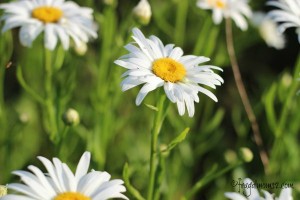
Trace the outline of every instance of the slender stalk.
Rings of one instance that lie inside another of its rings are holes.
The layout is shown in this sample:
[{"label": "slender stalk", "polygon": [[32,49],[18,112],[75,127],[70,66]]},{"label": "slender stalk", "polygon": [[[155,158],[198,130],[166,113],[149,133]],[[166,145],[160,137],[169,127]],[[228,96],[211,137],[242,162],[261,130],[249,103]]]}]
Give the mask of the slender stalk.
[{"label": "slender stalk", "polygon": [[295,70],[294,69],[294,74],[293,81],[284,103],[279,120],[278,126],[275,133],[276,137],[279,138],[282,136],[284,127],[285,126],[287,121],[291,103],[296,94],[298,88],[299,82],[297,79],[298,75],[299,77],[300,67],[300,55],[299,53],[298,57]]},{"label": "slender stalk", "polygon": [[48,130],[50,133],[50,138],[53,142],[54,141],[58,132],[58,127],[57,127],[55,110],[53,94],[53,90],[52,83],[53,85],[52,79],[53,75],[52,66],[52,58],[51,51],[50,51],[45,48],[44,53],[44,59],[45,79],[45,106],[48,124]]},{"label": "slender stalk", "polygon": [[155,176],[157,165],[157,160],[156,156],[157,150],[157,146],[158,136],[160,132],[163,121],[163,115],[164,117],[163,109],[164,111],[163,105],[164,107],[165,96],[162,95],[158,103],[158,110],[154,118],[154,122],[153,127],[151,133],[151,138],[150,157],[150,173],[148,187],[148,191],[147,200],[153,200],[154,194],[154,188],[156,180],[155,179],[156,176]]},{"label": "slender stalk", "polygon": [[176,20],[174,36],[175,42],[177,44],[181,47],[184,42],[186,26],[186,22],[188,7],[188,2],[190,1],[184,1],[180,0],[176,3],[178,3],[177,8]]},{"label": "slender stalk", "polygon": [[223,169],[222,169],[215,173],[209,175],[207,178],[205,177],[197,182],[192,188],[191,190],[187,192],[187,193],[183,198],[182,196],[181,200],[187,200],[192,199],[193,196],[198,192],[206,185],[213,180],[214,180],[219,177],[233,169],[242,164],[244,162],[239,161],[239,162],[230,165]]},{"label": "slender stalk", "polygon": [[266,171],[269,161],[269,159],[267,154],[263,147],[263,143],[256,118],[251,105],[244,85],[242,80],[241,75],[235,53],[233,42],[233,38],[231,20],[232,19],[228,18],[226,20],[226,36],[227,48],[230,59],[231,64],[235,81],[241,99],[248,118],[251,124],[255,142],[259,150],[260,157]]}]

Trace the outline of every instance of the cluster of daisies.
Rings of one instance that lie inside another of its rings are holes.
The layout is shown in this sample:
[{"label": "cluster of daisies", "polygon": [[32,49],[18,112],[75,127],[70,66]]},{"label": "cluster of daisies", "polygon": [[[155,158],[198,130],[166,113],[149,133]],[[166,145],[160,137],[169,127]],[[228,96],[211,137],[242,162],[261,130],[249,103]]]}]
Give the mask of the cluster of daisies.
[{"label": "cluster of daisies", "polygon": [[[129,53],[115,61],[116,64],[128,69],[122,76],[126,78],[121,82],[122,90],[125,91],[139,85],[143,85],[136,98],[136,104],[139,106],[148,93],[162,86],[166,95],[170,101],[177,104],[179,114],[182,115],[187,111],[190,117],[194,116],[195,110],[194,102],[199,102],[198,92],[203,93],[215,101],[217,101],[216,96],[206,88],[209,87],[214,89],[223,83],[223,79],[212,70],[222,70],[218,67],[210,65],[201,65],[205,62],[209,61],[209,58],[191,55],[183,55],[183,51],[180,47],[176,47],[172,44],[164,45],[160,39],[154,36],[146,38],[139,29],[133,28],[133,38],[135,42],[125,46]],[[30,47],[35,39],[43,32],[44,38],[44,45],[46,49],[54,50],[59,40],[66,51],[69,47],[70,43],[76,47],[86,44],[89,40],[97,38],[97,26],[93,20],[93,10],[89,8],[79,6],[75,3],[71,1],[57,0],[19,0],[13,2],[0,4],[0,9],[4,9],[4,13],[1,19],[4,23],[2,32],[19,27],[19,36],[21,43],[25,46]],[[248,27],[246,19],[251,17],[252,13],[247,0],[197,0],[197,7],[204,9],[211,9],[213,12],[213,21],[217,24],[221,23],[223,18],[231,18],[239,28],[245,31]],[[299,17],[300,3],[296,0],[270,0],[267,4],[279,8],[270,12],[269,18],[281,23],[278,27],[279,32],[283,32],[286,28],[295,27],[300,36],[300,15]],[[142,0],[134,10],[134,12],[139,14],[146,13],[149,17],[151,14],[150,6],[147,0]],[[274,46],[279,49],[284,45],[284,41],[278,37],[269,37],[264,34],[265,38],[269,38],[268,43],[277,42]],[[264,27],[269,27],[273,30],[275,26],[268,26],[262,22]],[[274,36],[274,30],[264,31],[262,28],[262,32],[271,32]]]},{"label": "cluster of daisies", "polygon": [[[172,44],[165,45],[158,37],[152,35],[147,39],[139,29],[133,28],[133,42],[125,46],[129,53],[116,60],[114,63],[128,70],[121,76],[125,78],[121,84],[122,90],[125,91],[140,85],[142,86],[136,98],[136,104],[140,105],[148,93],[162,87],[168,99],[177,105],[179,114],[183,116],[186,110],[190,118],[196,113],[194,103],[201,101],[197,93],[203,93],[216,102],[216,96],[206,88],[214,88],[223,84],[223,79],[213,70],[223,70],[216,66],[202,64],[210,60],[204,56],[184,55],[182,49]],[[93,20],[93,9],[79,6],[72,1],[58,0],[19,0],[0,4],[0,9],[5,11],[0,20],[4,22],[2,32],[19,27],[19,38],[22,45],[30,47],[39,35],[43,35],[44,47],[50,50],[55,49],[59,41],[66,51],[70,46],[79,47],[97,37],[97,26]],[[121,193],[126,191],[121,180],[110,180],[110,175],[106,172],[92,171],[87,173],[89,167],[90,153],[85,152],[80,160],[75,174],[74,175],[67,165],[55,157],[52,162],[43,157],[38,157],[47,169],[47,174],[34,166],[27,167],[32,172],[22,171],[15,171],[14,174],[20,176],[24,184],[9,184],[8,188],[16,191],[19,194],[10,194],[0,198],[4,200],[51,200],[77,199],[82,200],[96,200],[112,198],[128,198]],[[252,13],[247,0],[198,0],[196,5],[200,8],[213,10],[213,23],[220,24],[223,18],[232,19],[241,30],[245,30],[249,27],[246,19],[251,17]],[[269,0],[267,4],[276,8],[268,14],[269,18],[279,23],[278,29],[280,33],[291,27],[295,27],[300,40],[300,0]],[[150,7],[147,0],[143,0],[135,10],[135,13],[151,15]],[[225,195],[232,199],[246,199],[238,194],[229,193]],[[291,199],[289,191],[281,195],[283,199]],[[271,199],[271,195],[265,192],[265,199]],[[138,9],[145,9],[141,13]],[[276,46],[282,46],[282,42]]]}]

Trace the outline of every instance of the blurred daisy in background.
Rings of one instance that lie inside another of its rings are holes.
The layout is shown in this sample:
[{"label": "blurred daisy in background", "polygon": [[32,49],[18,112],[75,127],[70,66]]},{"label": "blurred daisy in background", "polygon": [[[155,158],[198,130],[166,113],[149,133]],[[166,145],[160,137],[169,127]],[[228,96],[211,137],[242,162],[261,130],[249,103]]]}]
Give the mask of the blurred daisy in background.
[{"label": "blurred daisy in background", "polygon": [[155,36],[150,36],[148,40],[139,29],[135,28],[133,30],[133,38],[138,46],[131,44],[126,45],[125,47],[130,53],[122,57],[115,61],[116,64],[128,69],[122,76],[125,77],[121,84],[123,92],[139,85],[144,84],[137,96],[136,101],[136,105],[140,105],[143,100],[149,92],[154,90],[160,87],[164,87],[165,93],[171,102],[176,103],[178,108],[179,114],[184,115],[186,106],[189,117],[193,116],[195,111],[194,102],[199,102],[198,91],[205,94],[217,102],[216,96],[212,92],[197,84],[201,84],[215,89],[215,86],[223,84],[223,79],[212,71],[212,69],[221,70],[219,67],[208,65],[199,66],[199,64],[209,61],[210,59],[205,57],[190,55],[183,56],[183,51],[182,49],[171,44],[164,46],[161,40]]},{"label": "blurred daisy in background", "polygon": [[269,17],[269,16],[262,12],[257,12],[253,13],[252,21],[255,27],[256,26],[257,27],[261,36],[269,47],[272,47],[279,50],[279,49],[283,49],[285,46],[286,41],[284,35],[278,30],[276,22]]},{"label": "blurred daisy in background", "polygon": [[273,6],[279,8],[269,12],[268,15],[274,20],[279,23],[280,23],[278,27],[280,32],[284,32],[287,28],[294,27],[296,28],[296,32],[298,35],[298,40],[300,44],[300,1],[298,0],[279,0],[273,1],[275,0],[271,0],[267,2],[267,5]]},{"label": "blurred daisy in background", "polygon": [[232,200],[293,200],[291,188],[286,188],[282,189],[280,194],[279,197],[274,198],[273,195],[266,191],[262,190],[262,191],[264,194],[264,198],[260,196],[259,192],[257,189],[255,184],[251,179],[247,178],[244,181],[244,186],[245,190],[243,193],[244,195],[241,194],[236,192],[226,192],[225,195],[228,198]]},{"label": "blurred daisy in background", "polygon": [[5,196],[7,193],[7,186],[1,185],[0,186],[0,197]]},{"label": "blurred daisy in background", "polygon": [[245,17],[250,18],[252,14],[252,12],[248,4],[248,0],[198,0],[197,2],[197,6],[203,9],[208,9],[213,11],[213,20],[215,24],[219,24],[221,23],[223,18],[232,18],[233,20],[236,24],[241,30],[247,30],[248,26],[247,22],[245,18]]},{"label": "blurred daisy in background", "polygon": [[70,44],[70,38],[75,42],[75,46],[79,46],[83,43],[87,43],[92,38],[97,38],[97,29],[93,21],[93,17],[92,16],[93,10],[89,8],[79,6],[75,3],[71,1],[57,0],[24,0],[1,4],[0,5],[0,9],[4,9],[4,13],[0,20],[5,22],[1,32],[20,27],[19,36],[21,44],[27,47],[31,46],[33,41],[44,31],[44,46],[50,50],[54,50],[59,40],[60,40],[64,49],[67,50]]},{"label": "blurred daisy in background", "polygon": [[104,200],[112,198],[116,198],[129,199],[121,193],[127,191],[123,185],[123,181],[118,179],[114,180],[109,180],[111,176],[106,172],[94,171],[88,172],[91,156],[89,152],[85,152],[82,156],[78,164],[75,175],[73,173],[67,165],[56,158],[53,158],[53,163],[49,160],[43,157],[37,157],[47,169],[47,173],[43,173],[40,169],[35,166],[29,166],[28,168],[31,172],[19,170],[12,173],[18,175],[24,183],[16,183],[8,184],[8,188],[19,193],[17,194],[9,194],[1,197],[1,200],[64,200],[68,199],[85,200]]}]

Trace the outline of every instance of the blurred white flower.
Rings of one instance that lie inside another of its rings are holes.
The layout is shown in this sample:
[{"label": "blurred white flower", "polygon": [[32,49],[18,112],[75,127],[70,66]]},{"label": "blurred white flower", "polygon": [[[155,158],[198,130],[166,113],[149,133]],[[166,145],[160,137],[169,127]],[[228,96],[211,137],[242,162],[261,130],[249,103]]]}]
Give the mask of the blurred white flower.
[{"label": "blurred white flower", "polygon": [[298,0],[271,0],[267,2],[267,5],[273,6],[279,8],[274,10],[270,11],[268,15],[277,22],[279,22],[280,23],[278,27],[280,32],[284,32],[287,28],[294,27],[296,28],[296,32],[298,35],[298,40],[300,44],[300,1]]},{"label": "blurred white flower", "polygon": [[152,15],[151,8],[151,7],[148,1],[146,0],[140,0],[140,1],[133,9],[133,14],[137,21],[142,24],[145,25],[147,25],[150,21]]},{"label": "blurred white flower", "polygon": [[139,85],[144,84],[137,96],[136,101],[136,105],[140,105],[143,100],[149,92],[163,86],[166,94],[170,101],[177,104],[178,110],[180,115],[185,114],[185,107],[187,107],[189,117],[193,116],[195,111],[194,102],[199,102],[198,92],[204,93],[215,101],[217,101],[216,97],[212,92],[197,84],[201,84],[215,89],[215,86],[223,84],[223,79],[212,71],[212,69],[222,70],[218,67],[209,65],[198,66],[198,65],[211,59],[205,57],[190,55],[183,56],[183,51],[182,49],[171,44],[164,46],[161,40],[155,36],[145,37],[139,29],[135,28],[133,30],[133,38],[138,46],[131,44],[126,45],[125,47],[130,53],[122,57],[115,61],[116,64],[128,69],[123,75],[124,79],[121,84],[123,92]]},{"label": "blurred white flower", "polygon": [[285,47],[285,43],[286,43],[284,35],[278,30],[276,22],[273,20],[267,15],[261,12],[255,12],[253,15],[252,20],[253,24],[257,27],[261,36],[269,47],[272,47],[276,49],[282,49]]},{"label": "blurred white flower", "polygon": [[122,180],[109,180],[111,176],[106,172],[94,171],[88,172],[90,161],[90,152],[85,152],[82,156],[78,164],[75,175],[73,173],[67,165],[56,158],[53,158],[53,163],[49,160],[43,157],[37,157],[47,169],[47,173],[44,174],[40,169],[35,166],[30,165],[28,168],[31,172],[19,170],[12,173],[19,176],[24,183],[22,184],[16,183],[8,184],[8,188],[16,191],[19,194],[9,194],[1,198],[1,200],[65,200],[69,199],[84,200],[103,200],[115,198],[129,199],[121,193],[126,191]]},{"label": "blurred white flower", "polygon": [[228,198],[232,200],[293,200],[291,187],[289,188],[282,189],[280,194],[278,198],[276,197],[274,198],[269,192],[262,190],[264,194],[264,197],[261,197],[254,183],[251,179],[247,178],[244,181],[244,185],[245,191],[244,196],[239,193],[235,192],[226,192],[225,195]]},{"label": "blurred white flower", "polygon": [[7,186],[1,185],[0,186],[0,197],[5,196],[7,193]]},{"label": "blurred white flower", "polygon": [[0,4],[0,9],[4,9],[4,14],[1,18],[5,23],[2,29],[2,32],[18,27],[20,27],[19,36],[21,44],[27,47],[31,46],[33,41],[44,31],[44,44],[47,49],[52,50],[56,47],[58,40],[60,40],[64,49],[67,50],[69,47],[71,37],[77,47],[83,42],[86,43],[92,38],[97,38],[96,26],[94,25],[92,14],[93,10],[89,8],[79,6],[72,1],[56,0],[23,0],[8,3]]},{"label": "blurred white flower", "polygon": [[215,24],[220,24],[223,18],[232,18],[233,20],[236,24],[241,30],[247,30],[248,26],[247,22],[245,18],[246,17],[250,18],[252,14],[252,12],[248,4],[248,0],[198,0],[197,2],[197,6],[203,9],[211,9],[213,12],[213,20]]}]

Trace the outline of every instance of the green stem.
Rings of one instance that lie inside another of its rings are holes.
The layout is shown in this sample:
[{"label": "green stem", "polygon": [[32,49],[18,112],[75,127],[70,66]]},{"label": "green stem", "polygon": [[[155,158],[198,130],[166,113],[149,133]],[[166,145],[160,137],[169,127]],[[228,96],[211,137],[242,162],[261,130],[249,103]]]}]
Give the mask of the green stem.
[{"label": "green stem", "polygon": [[288,117],[288,116],[290,109],[291,103],[296,94],[298,88],[299,82],[297,79],[299,77],[300,67],[300,55],[299,53],[298,57],[295,70],[294,73],[293,81],[284,103],[281,113],[279,121],[278,126],[275,133],[276,137],[279,138],[282,136]]},{"label": "green stem", "polygon": [[62,153],[63,142],[65,139],[69,130],[70,130],[70,126],[66,126],[62,129],[64,130],[59,134],[57,141],[58,139],[57,143],[59,144],[55,147],[57,147],[57,154],[61,159],[63,155],[66,155]]},{"label": "green stem", "polygon": [[38,102],[43,105],[45,104],[45,103],[44,99],[29,86],[26,82],[23,75],[22,68],[23,67],[19,66],[17,67],[17,71],[16,73],[18,81],[24,90],[29,94]]},{"label": "green stem", "polygon": [[264,148],[263,141],[260,132],[256,117],[252,107],[247,93],[242,79],[237,60],[233,43],[233,39],[232,28],[231,20],[230,18],[226,18],[225,23],[226,21],[226,38],[227,48],[231,64],[234,77],[237,88],[241,99],[248,118],[251,125],[252,130],[255,142],[259,150],[260,157],[264,167],[265,173],[269,162],[269,159],[267,154]]},{"label": "green stem", "polygon": [[53,85],[52,79],[53,75],[52,66],[52,58],[51,51],[45,48],[44,55],[45,83],[45,106],[48,124],[48,130],[50,134],[50,139],[53,141],[55,141],[57,133],[58,133],[58,129],[56,121],[56,117],[55,110],[53,94],[53,90],[52,83]]},{"label": "green stem", "polygon": [[183,198],[182,196],[181,200],[187,200],[192,199],[193,196],[198,192],[207,184],[213,180],[214,180],[219,177],[231,170],[242,164],[243,162],[240,161],[236,163],[228,166],[220,171],[216,173],[210,174],[209,177],[206,178],[206,177],[203,178],[196,183],[191,190],[187,192],[187,193]]},{"label": "green stem", "polygon": [[184,42],[186,26],[186,22],[188,7],[188,3],[189,1],[182,0],[178,0],[177,12],[176,19],[175,32],[174,38],[175,36],[175,43],[180,46],[182,46]]},{"label": "green stem", "polygon": [[156,180],[155,179],[156,176],[157,160],[156,158],[158,137],[160,132],[161,128],[164,118],[164,105],[165,97],[166,96],[162,95],[159,100],[157,108],[158,108],[158,110],[154,118],[154,122],[153,127],[151,133],[151,138],[150,157],[150,174],[149,178],[148,189],[147,200],[153,200],[154,192],[154,188]]}]

